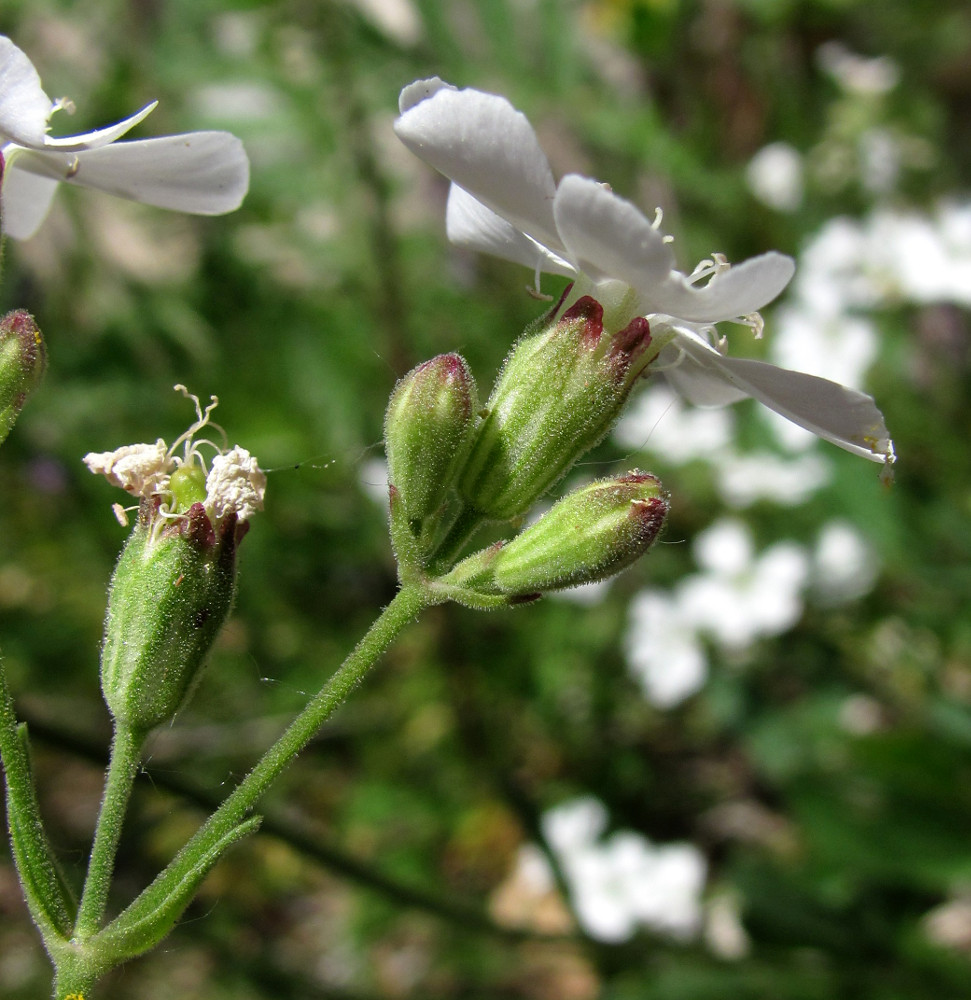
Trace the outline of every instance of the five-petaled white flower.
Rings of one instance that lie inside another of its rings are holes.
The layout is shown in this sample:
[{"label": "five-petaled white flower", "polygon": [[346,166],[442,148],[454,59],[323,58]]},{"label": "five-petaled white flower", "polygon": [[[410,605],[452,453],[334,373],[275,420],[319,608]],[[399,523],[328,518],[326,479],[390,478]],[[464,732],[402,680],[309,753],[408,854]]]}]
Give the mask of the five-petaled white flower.
[{"label": "five-petaled white flower", "polygon": [[154,101],[130,117],[111,126],[78,135],[59,138],[48,136],[48,122],[54,111],[69,105],[62,101],[52,102],[44,91],[38,73],[27,56],[7,36],[0,36],[0,161],[3,233],[22,240],[32,235],[47,214],[58,183],[64,181],[94,188],[151,205],[202,215],[217,215],[237,209],[249,186],[249,162],[240,140],[225,131],[206,131],[134,141],[115,142],[156,108]]},{"label": "five-petaled white flower", "polygon": [[756,311],[778,296],[795,272],[792,259],[772,251],[732,267],[718,254],[687,276],[676,269],[668,238],[633,205],[594,180],[570,173],[556,185],[548,162],[527,119],[502,97],[471,89],[459,90],[435,78],[414,83],[402,90],[395,130],[400,139],[415,153],[452,181],[447,208],[447,233],[454,243],[517,262],[540,271],[576,279],[569,301],[582,294],[593,294],[622,325],[635,315],[647,315],[658,359],[653,369],[663,371],[681,394],[696,405],[722,405],[749,396],[844,449],[878,462],[892,463],[895,454],[882,416],[871,397],[824,379],[783,369],[755,360],[726,357],[714,324],[723,321],[745,322],[759,332],[762,322]]}]

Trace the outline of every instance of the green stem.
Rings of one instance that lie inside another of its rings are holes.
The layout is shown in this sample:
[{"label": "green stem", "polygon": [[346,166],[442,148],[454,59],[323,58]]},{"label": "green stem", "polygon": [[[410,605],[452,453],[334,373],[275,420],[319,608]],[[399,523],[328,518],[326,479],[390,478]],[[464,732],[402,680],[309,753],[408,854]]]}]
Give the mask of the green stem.
[{"label": "green stem", "polygon": [[116,723],[101,808],[98,819],[85,882],[74,930],[74,939],[82,942],[97,932],[105,911],[119,839],[133,784],[138,771],[144,736],[135,734],[125,725]]},{"label": "green stem", "polygon": [[[401,630],[425,608],[444,599],[420,585],[403,586],[341,666],[222,804],[205,822],[152,884],[114,923],[123,926],[127,912],[138,907],[141,899],[166,883],[176,884],[210,852],[234,831],[272,783],[315,735],[321,726],[361,680]],[[109,938],[116,925],[109,925],[104,932]]]}]

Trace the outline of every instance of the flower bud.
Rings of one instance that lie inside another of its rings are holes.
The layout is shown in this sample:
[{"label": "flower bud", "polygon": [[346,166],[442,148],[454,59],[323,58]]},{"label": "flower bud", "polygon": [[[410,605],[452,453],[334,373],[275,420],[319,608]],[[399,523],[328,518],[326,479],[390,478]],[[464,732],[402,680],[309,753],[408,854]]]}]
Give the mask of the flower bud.
[{"label": "flower bud", "polygon": [[655,541],[663,525],[669,505],[657,479],[652,475],[635,470],[620,478],[600,480],[573,491],[553,506],[546,514],[499,550],[492,564],[492,581],[502,592],[518,594],[560,589],[606,579],[618,573],[640,557]]},{"label": "flower bud", "polygon": [[4,440],[13,426],[29,394],[40,381],[46,368],[46,348],[40,332],[31,316],[25,310],[17,310],[7,314],[0,319],[0,443]]},{"label": "flower bud", "polygon": [[474,381],[464,359],[453,353],[441,355],[418,366],[399,381],[391,396],[385,420],[385,444],[389,470],[389,481],[396,487],[408,518],[417,523],[439,510],[445,502],[467,452],[477,406],[477,395]]},{"label": "flower bud", "polygon": [[232,513],[214,526],[202,503],[194,503],[183,516],[174,518],[159,530],[156,522],[159,500],[142,499],[138,522],[120,557],[110,585],[101,667],[102,690],[109,709],[116,720],[141,734],[172,717],[187,698],[232,603],[236,576],[236,548],[248,525]]},{"label": "flower bud", "polygon": [[497,519],[509,519],[523,513],[589,449],[601,440],[618,417],[632,387],[645,368],[650,335],[647,320],[637,317],[623,331],[604,337],[603,307],[589,296],[582,297],[557,320],[543,320],[538,332],[529,332],[514,345],[487,405],[487,412],[477,434],[460,482],[460,492],[479,513]]}]

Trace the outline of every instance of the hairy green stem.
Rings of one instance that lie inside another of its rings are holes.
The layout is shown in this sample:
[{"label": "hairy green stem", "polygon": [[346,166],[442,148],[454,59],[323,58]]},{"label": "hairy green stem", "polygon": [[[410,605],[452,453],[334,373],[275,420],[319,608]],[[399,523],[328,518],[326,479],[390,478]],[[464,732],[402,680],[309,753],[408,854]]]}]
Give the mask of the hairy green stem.
[{"label": "hairy green stem", "polygon": [[230,831],[252,809],[271,783],[310,741],[336,708],[343,702],[401,630],[427,606],[437,600],[418,587],[403,587],[397,594],[341,666],[219,808],[191,839],[183,850],[212,843]]},{"label": "hairy green stem", "polygon": [[83,942],[97,932],[104,914],[122,827],[135,778],[138,772],[144,735],[135,733],[127,726],[116,722],[101,808],[97,823],[86,877],[74,930],[74,940]]}]

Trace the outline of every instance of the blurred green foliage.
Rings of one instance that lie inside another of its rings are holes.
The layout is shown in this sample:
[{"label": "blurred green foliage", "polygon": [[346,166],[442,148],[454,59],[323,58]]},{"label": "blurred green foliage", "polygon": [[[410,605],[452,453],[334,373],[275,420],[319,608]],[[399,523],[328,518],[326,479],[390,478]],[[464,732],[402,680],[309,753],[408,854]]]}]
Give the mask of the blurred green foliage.
[{"label": "blurred green foliage", "polygon": [[[895,204],[924,209],[942,195],[967,193],[971,163],[971,8],[958,0],[589,0],[413,0],[416,34],[396,33],[360,5],[329,0],[77,0],[8,0],[0,25],[37,64],[47,91],[76,101],[72,132],[118,119],[154,97],[161,102],[138,135],[227,127],[244,139],[252,160],[252,189],[241,211],[222,219],[189,219],[75,190],[64,191],[36,239],[4,249],[2,307],[31,309],[49,342],[50,372],[3,449],[0,477],[0,638],[19,711],[32,725],[43,806],[59,850],[78,867],[87,852],[109,730],[96,670],[106,583],[125,534],[110,515],[113,491],[81,466],[82,454],[179,434],[192,417],[172,384],[221,398],[216,419],[270,470],[267,507],[242,546],[238,604],[196,697],[173,725],[153,737],[118,861],[117,904],[137,893],[202,818],[197,804],[234,782],[349,650],[396,587],[383,510],[362,485],[380,451],[384,407],[396,379],[420,360],[450,349],[465,354],[484,393],[509,344],[538,310],[517,267],[452,251],[443,236],[445,184],[395,142],[391,129],[399,87],[427,74],[504,94],[535,123],[558,175],[574,169],[601,178],[645,208],[662,203],[683,266],[718,248],[734,260],[774,247],[794,255],[828,218],[863,215],[875,201],[853,170],[813,174],[800,209],[783,215],[756,202],[745,183],[745,164],[767,142],[784,140],[809,157],[850,158],[859,129],[878,124],[909,138]],[[661,713],[642,697],[623,660],[629,599],[645,584],[672,584],[692,570],[689,545],[663,545],[590,608],[555,601],[490,615],[437,607],[399,642],[266,802],[275,826],[228,856],[164,949],[111,976],[112,997],[553,998],[636,1000],[971,997],[971,919],[966,908],[945,945],[927,929],[934,908],[971,899],[971,391],[968,313],[953,306],[903,304],[880,310],[881,354],[869,378],[901,455],[896,486],[883,490],[870,464],[830,451],[834,481],[796,510],[759,503],[744,513],[758,541],[811,538],[824,520],[838,514],[866,533],[884,567],[875,591],[853,605],[809,609],[793,632],[763,642],[741,667],[715,660],[708,687],[677,709]],[[750,947],[737,961],[645,934],[623,945],[521,939],[483,916],[545,810],[571,795],[600,796],[616,826],[700,845],[710,858],[709,888],[736,899]],[[9,865],[0,869],[0,984],[8,1000],[42,995],[49,975]],[[902,84],[861,104],[840,92],[815,60],[820,44],[836,39],[860,54],[893,58]],[[675,504],[667,540],[690,540],[723,506],[704,468],[657,466]],[[881,721],[864,734],[840,723],[847,698],[862,695]],[[580,470],[592,476],[625,469],[630,459],[608,441]],[[741,434],[756,443],[767,433],[742,405]]]}]

